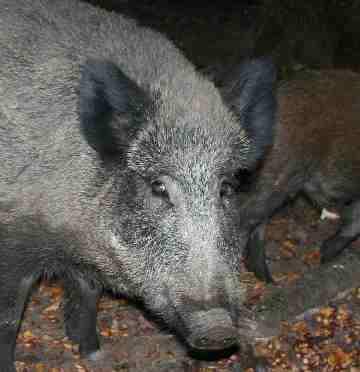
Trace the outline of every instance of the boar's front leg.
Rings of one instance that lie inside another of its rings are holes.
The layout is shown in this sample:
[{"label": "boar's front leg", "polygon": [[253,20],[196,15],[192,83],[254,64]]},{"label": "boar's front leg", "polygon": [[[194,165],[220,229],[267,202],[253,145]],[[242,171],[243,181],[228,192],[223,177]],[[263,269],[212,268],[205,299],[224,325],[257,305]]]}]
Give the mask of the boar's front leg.
[{"label": "boar's front leg", "polygon": [[0,371],[5,372],[15,372],[14,358],[17,334],[25,304],[30,291],[36,279],[35,275],[30,275],[26,276],[18,266],[9,264],[7,267],[0,265],[1,272],[0,273]]},{"label": "boar's front leg", "polygon": [[71,278],[69,277],[64,280],[65,299],[64,308],[65,327],[67,336],[74,342],[79,344],[79,348],[80,354],[84,357],[88,357],[99,349],[99,342],[96,328],[97,310],[97,303],[100,293],[100,286],[94,283],[91,283],[79,275]]},{"label": "boar's front leg", "polygon": [[245,263],[248,270],[254,272],[254,273],[258,279],[271,283],[273,280],[271,275],[266,261],[265,238],[265,232],[267,221],[266,221],[256,227],[251,233],[247,244],[245,258]]},{"label": "boar's front leg", "polygon": [[339,229],[336,234],[325,241],[322,245],[320,250],[321,254],[321,263],[329,262],[337,256],[353,241],[360,235],[360,201],[357,201],[350,204],[344,211],[344,219]]}]

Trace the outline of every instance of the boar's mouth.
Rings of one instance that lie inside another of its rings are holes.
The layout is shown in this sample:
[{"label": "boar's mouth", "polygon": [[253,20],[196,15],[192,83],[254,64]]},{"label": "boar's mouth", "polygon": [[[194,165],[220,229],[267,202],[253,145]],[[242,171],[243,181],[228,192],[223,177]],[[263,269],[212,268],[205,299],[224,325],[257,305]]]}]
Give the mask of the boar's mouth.
[{"label": "boar's mouth", "polygon": [[164,323],[176,333],[184,342],[189,348],[189,352],[198,351],[208,351],[215,352],[237,347],[239,343],[239,336],[238,321],[242,321],[238,316],[244,312],[239,309],[240,303],[238,296],[229,296],[225,288],[212,288],[207,292],[197,287],[190,288],[179,285],[185,281],[179,281],[179,276],[176,276],[177,281],[172,281],[170,276],[166,283],[167,284],[151,282],[144,292],[145,307],[149,310],[151,314],[156,316],[160,322]]}]

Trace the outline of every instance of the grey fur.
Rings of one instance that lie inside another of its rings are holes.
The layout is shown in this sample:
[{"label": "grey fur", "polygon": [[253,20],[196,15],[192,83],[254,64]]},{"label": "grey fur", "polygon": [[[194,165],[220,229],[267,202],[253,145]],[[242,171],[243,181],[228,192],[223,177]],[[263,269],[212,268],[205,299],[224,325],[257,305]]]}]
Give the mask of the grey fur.
[{"label": "grey fur", "polygon": [[[0,265],[0,367],[12,371],[15,338],[25,297],[24,288],[43,275],[62,277],[66,291],[65,316],[68,335],[80,344],[80,352],[87,357],[99,348],[96,333],[96,301],[103,287],[143,301],[150,309],[178,331],[193,346],[198,347],[200,333],[204,348],[222,348],[236,342],[235,327],[239,321],[245,289],[238,283],[240,252],[237,248],[236,192],[230,187],[230,193],[222,196],[223,178],[234,180],[238,169],[252,166],[263,150],[257,150],[256,133],[246,134],[254,117],[243,127],[237,114],[231,111],[214,85],[196,72],[194,68],[171,43],[158,33],[138,26],[135,21],[74,0],[0,0],[0,135],[0,239],[2,258]],[[255,62],[257,84],[261,70],[270,88],[274,79],[274,72],[267,61]],[[254,108],[262,99],[254,99],[254,89],[248,94],[245,86],[244,106]],[[250,63],[244,78],[250,81],[254,69]],[[1,327],[8,319],[15,320],[15,326]],[[167,186],[169,195],[155,195]],[[267,131],[271,135],[273,124],[269,122]],[[271,90],[265,99],[273,100]]]}]

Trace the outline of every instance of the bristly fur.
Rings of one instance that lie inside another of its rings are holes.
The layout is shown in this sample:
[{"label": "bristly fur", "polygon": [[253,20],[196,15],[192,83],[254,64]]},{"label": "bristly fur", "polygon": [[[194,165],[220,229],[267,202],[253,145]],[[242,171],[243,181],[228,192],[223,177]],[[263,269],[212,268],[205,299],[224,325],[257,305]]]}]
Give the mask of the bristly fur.
[{"label": "bristly fur", "polygon": [[[240,309],[244,300],[244,289],[238,282],[241,254],[238,232],[238,170],[250,168],[261,153],[274,124],[271,66],[264,62],[245,62],[238,78],[246,80],[230,95],[247,115],[237,115],[234,104],[218,91],[214,84],[203,77],[170,41],[156,32],[139,26],[134,21],[75,0],[2,0],[0,10],[0,240],[2,258],[0,264],[0,370],[12,371],[16,334],[30,286],[42,275],[55,275],[62,278],[65,289],[65,319],[67,336],[80,345],[80,353],[85,356],[97,355],[99,345],[96,329],[96,302],[104,287],[140,300],[193,346],[206,342],[209,348],[223,348],[237,342],[236,326],[241,320]],[[225,331],[219,336],[217,324]],[[1,327],[7,322],[13,326],[7,328]]]}]

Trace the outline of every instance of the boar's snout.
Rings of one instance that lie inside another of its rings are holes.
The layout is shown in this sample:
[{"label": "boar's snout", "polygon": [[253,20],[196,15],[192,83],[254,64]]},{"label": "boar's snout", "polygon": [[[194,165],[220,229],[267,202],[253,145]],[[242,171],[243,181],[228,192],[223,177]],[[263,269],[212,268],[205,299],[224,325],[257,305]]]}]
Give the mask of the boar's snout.
[{"label": "boar's snout", "polygon": [[188,343],[193,349],[204,350],[221,350],[226,349],[237,344],[237,330],[234,326],[231,318],[228,312],[221,308],[216,308],[205,311],[198,311],[192,314],[189,324],[192,326],[186,339]]}]

